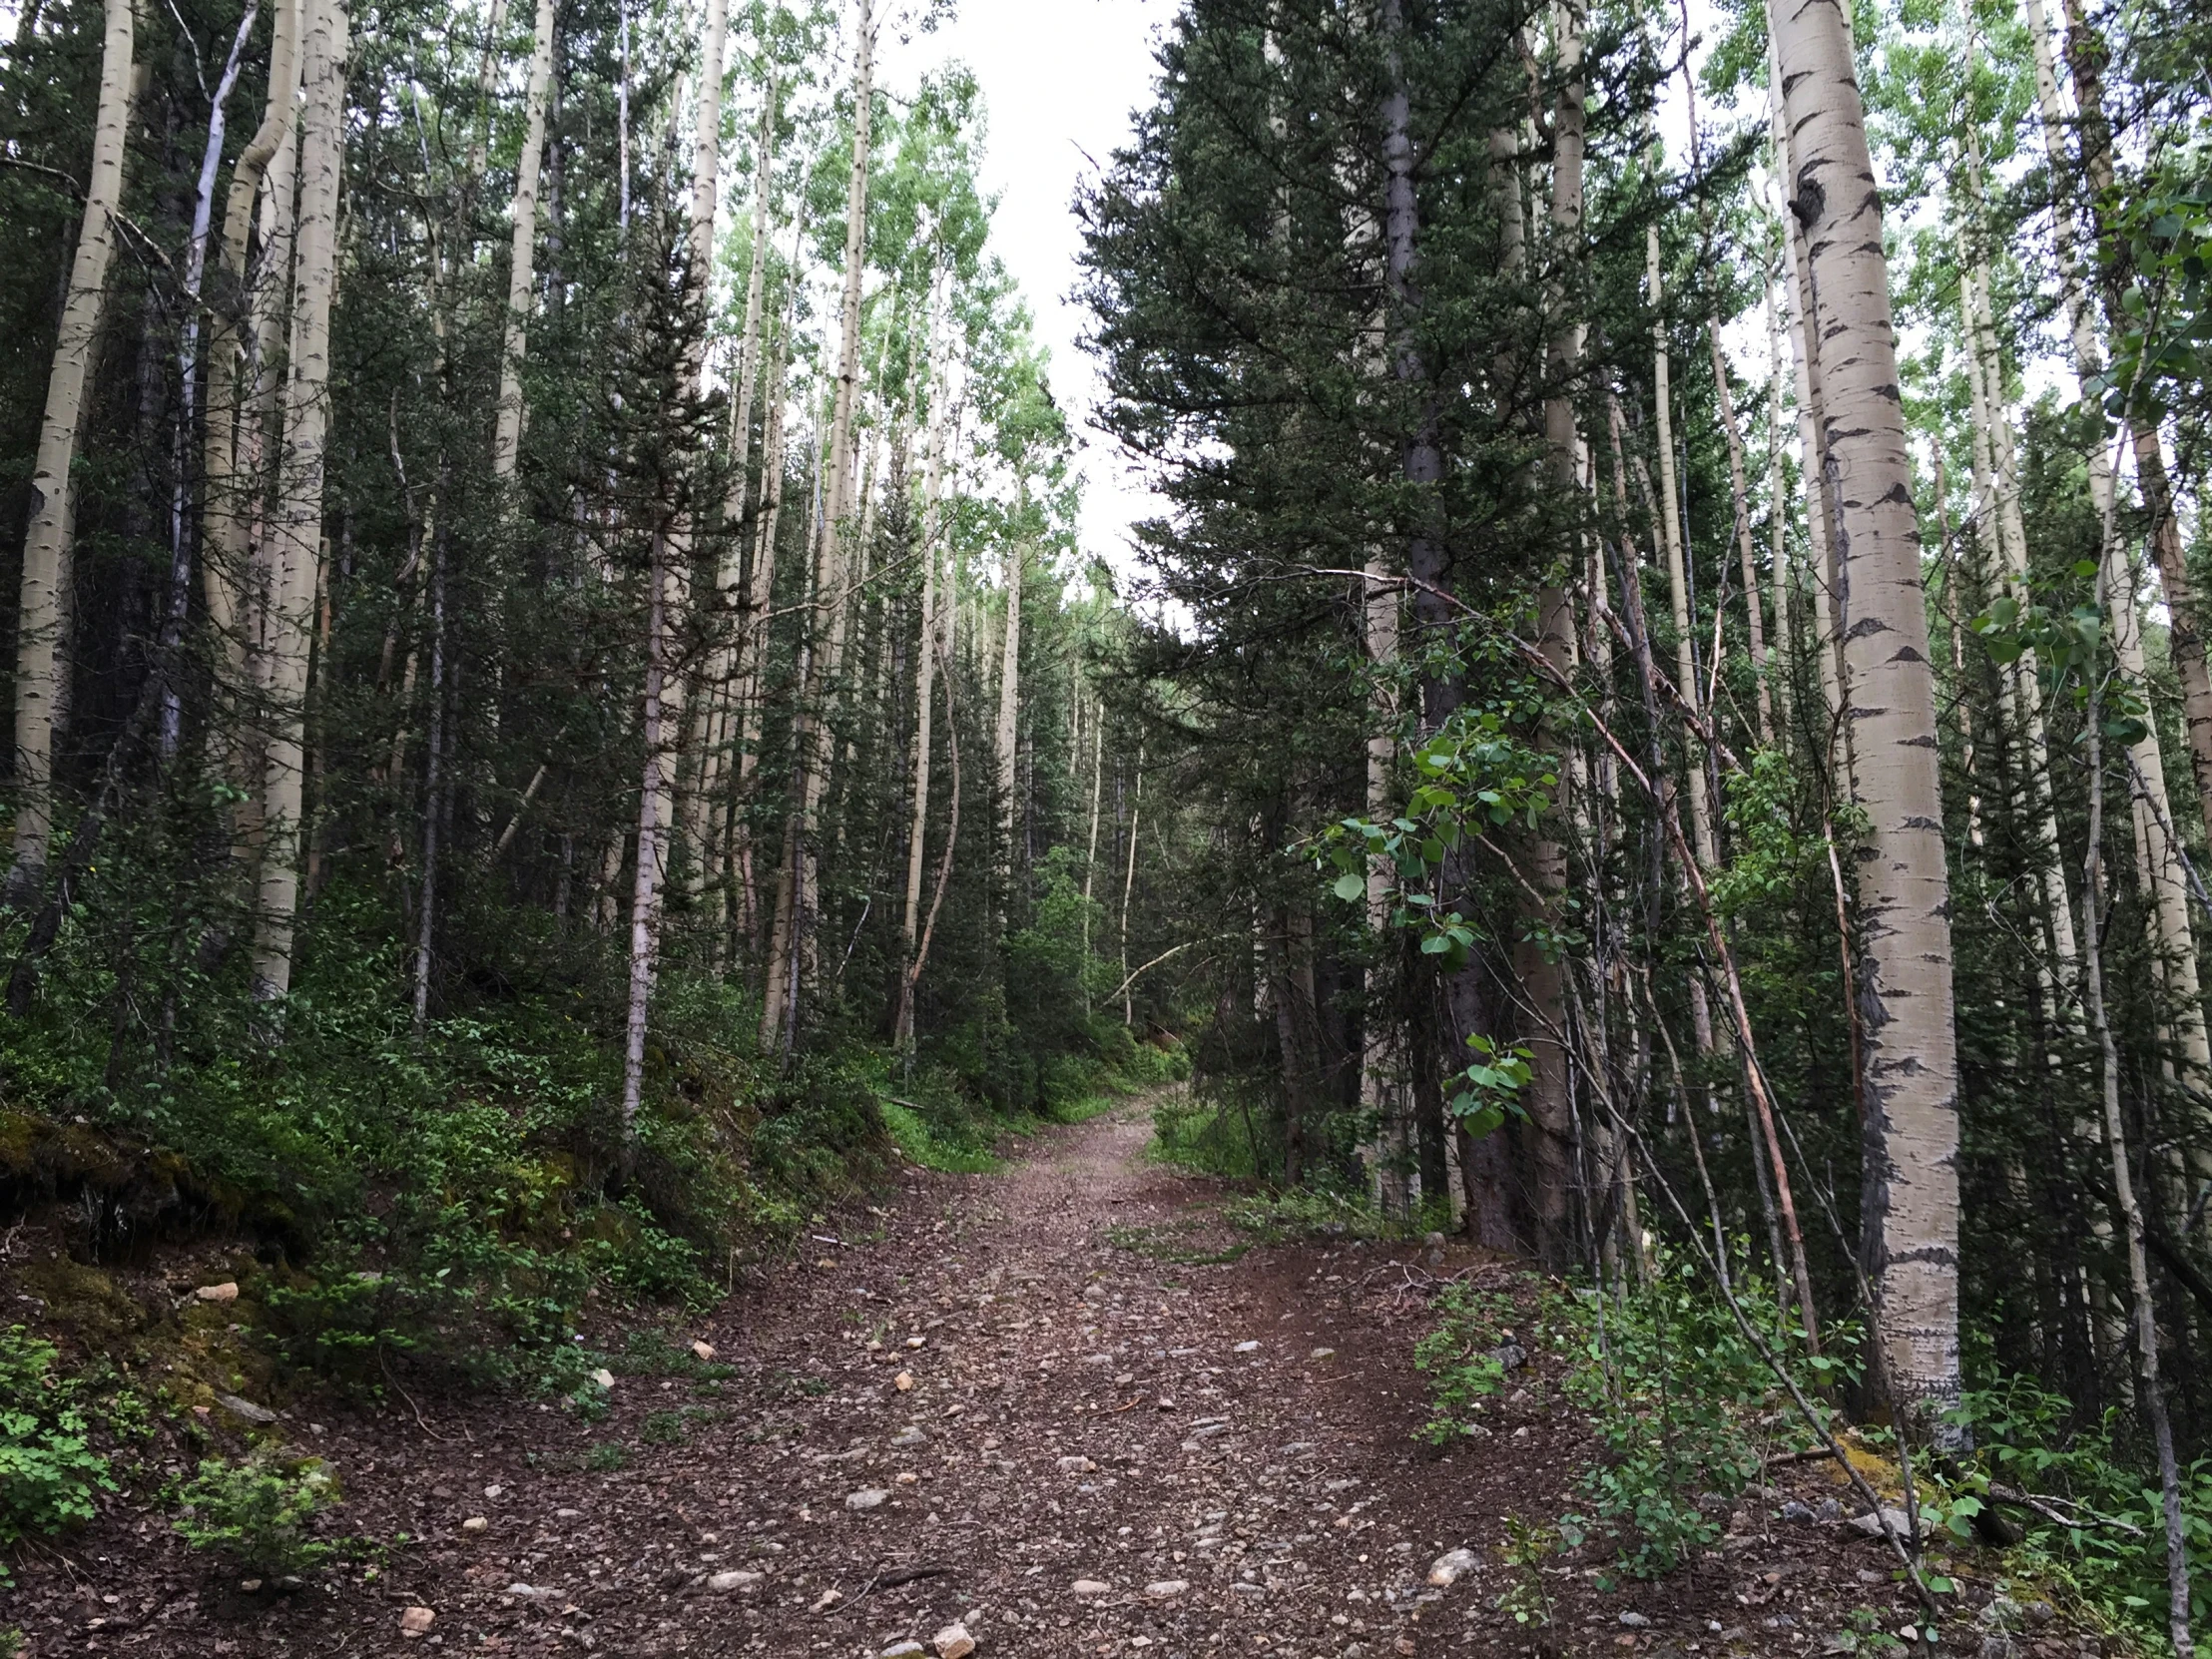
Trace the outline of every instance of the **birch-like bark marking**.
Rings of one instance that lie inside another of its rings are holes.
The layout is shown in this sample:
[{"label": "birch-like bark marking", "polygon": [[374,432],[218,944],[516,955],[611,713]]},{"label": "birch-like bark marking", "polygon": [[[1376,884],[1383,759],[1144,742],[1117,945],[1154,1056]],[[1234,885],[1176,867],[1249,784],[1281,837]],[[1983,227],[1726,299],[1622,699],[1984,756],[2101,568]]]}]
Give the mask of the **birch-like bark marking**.
[{"label": "birch-like bark marking", "polygon": [[938,595],[940,496],[950,404],[944,341],[932,350],[928,390],[933,403],[927,435],[920,547],[923,575],[915,670],[916,729],[911,770],[911,804],[901,935],[901,965],[898,1000],[893,1023],[895,1044],[910,1052],[913,1040],[912,986],[918,939],[929,797],[932,779],[934,665],[944,642]]},{"label": "birch-like bark marking", "polygon": [[1786,388],[1783,361],[1783,321],[1777,281],[1770,276],[1766,287],[1770,366],[1769,449],[1770,522],[1769,531],[1770,582],[1774,609],[1774,628],[1770,650],[1770,677],[1776,702],[1777,727],[1786,742],[1792,729],[1794,693],[1791,664],[1793,641],[1785,450],[1783,427]]},{"label": "birch-like bark marking", "polygon": [[1862,1245],[1876,1298],[1875,1319],[1884,1382],[1894,1408],[1944,1443],[1957,1435],[1941,1415],[1959,1399],[1957,1086],[1949,906],[1933,681],[1915,498],[1902,407],[1878,184],[1872,164],[1846,20],[1838,0],[1771,0],[1770,15],[1790,144],[1789,206],[1804,232],[1812,318],[1820,347],[1822,417],[1837,526],[1838,619],[1845,655],[1852,790],[1870,826],[1859,858],[1866,1131]]},{"label": "birch-like bark marking", "polygon": [[304,706],[311,604],[316,585],[329,413],[329,321],[335,275],[335,226],[342,159],[344,78],[349,23],[344,0],[309,0],[304,30],[305,111],[301,126],[300,189],[292,326],[277,509],[274,529],[276,580],[269,611],[268,683],[271,708],[263,789],[264,842],[251,984],[257,1001],[279,1001],[290,988],[298,882]]},{"label": "birch-like bark marking", "polygon": [[72,580],[72,469],[83,418],[84,390],[105,301],[122,188],[133,81],[134,0],[107,0],[99,99],[85,205],[50,372],[32,483],[31,512],[21,572],[14,716],[16,811],[13,858],[5,896],[11,906],[27,906],[43,886],[52,834],[52,774],[55,720],[68,669],[64,646],[66,596]]},{"label": "birch-like bark marking", "polygon": [[526,129],[517,167],[509,273],[492,463],[495,478],[511,480],[517,467],[524,414],[521,368],[527,352],[529,318],[533,300],[538,199],[550,93],[555,25],[555,0],[537,0],[534,42],[526,94]]},{"label": "birch-like bark marking", "polygon": [[[244,678],[245,640],[239,630],[240,590],[246,558],[246,515],[238,493],[254,483],[238,479],[239,414],[245,388],[240,335],[230,303],[211,307],[207,381],[207,413],[203,448],[202,585],[211,626],[236,683]],[[244,290],[248,277],[249,241],[255,204],[266,178],[274,185],[278,173],[272,165],[292,147],[298,75],[299,0],[278,0],[273,20],[268,94],[262,122],[235,163],[227,196],[218,260],[232,299]],[[266,257],[262,282],[279,281],[289,273],[268,270]],[[288,184],[289,167],[280,171]]]}]

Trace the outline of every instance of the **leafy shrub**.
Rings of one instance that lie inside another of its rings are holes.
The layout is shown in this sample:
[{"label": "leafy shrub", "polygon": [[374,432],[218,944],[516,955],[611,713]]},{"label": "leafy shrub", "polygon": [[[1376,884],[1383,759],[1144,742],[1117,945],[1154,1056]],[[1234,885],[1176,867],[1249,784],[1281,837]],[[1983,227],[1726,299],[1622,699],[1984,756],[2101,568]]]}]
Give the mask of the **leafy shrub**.
[{"label": "leafy shrub", "polygon": [[[1946,1481],[1931,1470],[1934,1493],[1923,1505],[1928,1522],[1966,1539],[1994,1484],[2038,1495],[2048,1513],[2006,1509],[2027,1531],[2012,1560],[2022,1574],[2066,1588],[2109,1620],[2136,1633],[2152,1651],[2162,1650],[2166,1639],[2168,1598],[2161,1495],[2147,1446],[2126,1440],[2129,1421],[2117,1409],[2088,1420],[2066,1399],[2026,1378],[2006,1377],[1967,1390],[1953,1418],[1970,1431],[1973,1456]],[[2182,1469],[2183,1522],[2191,1555],[2198,1562],[2212,1556],[2212,1458],[2200,1458]],[[2212,1586],[2193,1574],[2192,1624],[2212,1621]]]},{"label": "leafy shrub", "polygon": [[[1569,1359],[1564,1390],[1587,1414],[1607,1456],[1584,1471],[1579,1487],[1590,1513],[1562,1518],[1569,1536],[1597,1534],[1618,1542],[1626,1570],[1645,1578],[1669,1572],[1718,1539],[1722,1525],[1699,1504],[1708,1493],[1733,1501],[1760,1473],[1763,1461],[1750,1429],[1754,1411],[1780,1403],[1774,1376],[1723,1303],[1701,1282],[1696,1266],[1685,1263],[1665,1268],[1651,1285],[1617,1302],[1602,1293],[1583,1289],[1553,1302],[1556,1342]],[[1748,1282],[1739,1287],[1742,1305],[1750,1316],[1776,1322],[1774,1303]],[[1827,1333],[1832,1349],[1849,1354],[1854,1338],[1850,1326]],[[1761,1333],[1772,1352],[1788,1352],[1789,1343],[1777,1327]]]},{"label": "leafy shrub", "polygon": [[1251,1115],[1225,1103],[1202,1100],[1189,1090],[1178,1090],[1162,1096],[1153,1109],[1154,1135],[1150,1153],[1156,1160],[1202,1175],[1233,1181],[1254,1180],[1261,1172],[1260,1156],[1253,1140]]},{"label": "leafy shrub", "polygon": [[203,1461],[195,1478],[182,1490],[183,1508],[175,1526],[193,1548],[218,1552],[249,1572],[272,1578],[299,1574],[331,1556],[333,1547],[313,1537],[314,1517],[339,1501],[337,1482],[320,1459],[290,1459],[264,1449],[235,1464],[219,1457]]},{"label": "leafy shrub", "polygon": [[1507,1373],[1497,1353],[1512,1337],[1514,1310],[1510,1299],[1501,1293],[1476,1289],[1463,1283],[1450,1283],[1431,1304],[1438,1317],[1437,1326],[1415,1344],[1415,1365],[1428,1379],[1435,1412],[1421,1433],[1432,1444],[1443,1445],[1478,1428],[1477,1412],[1480,1402],[1501,1392]]},{"label": "leafy shrub", "polygon": [[59,1350],[15,1326],[0,1334],[0,1548],[26,1537],[52,1535],[93,1518],[96,1491],[115,1489],[106,1460],[91,1449],[77,1387],[54,1375]]}]

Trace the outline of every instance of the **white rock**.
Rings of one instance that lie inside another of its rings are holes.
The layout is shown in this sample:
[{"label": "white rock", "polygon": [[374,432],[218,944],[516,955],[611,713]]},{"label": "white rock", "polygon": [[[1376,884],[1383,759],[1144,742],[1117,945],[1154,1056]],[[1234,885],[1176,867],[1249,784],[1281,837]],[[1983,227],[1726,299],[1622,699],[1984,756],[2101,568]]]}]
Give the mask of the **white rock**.
[{"label": "white rock", "polygon": [[460,1527],[464,1532],[475,1533],[481,1533],[488,1529],[488,1518],[483,1516],[472,1516],[463,1520]]},{"label": "white rock", "polygon": [[898,1392],[910,1392],[914,1385],[914,1379],[910,1373],[901,1371],[893,1380],[894,1386]]},{"label": "white rock", "polygon": [[[1911,1531],[1911,1518],[1905,1510],[1884,1506],[1880,1515],[1889,1521],[1891,1529],[1901,1538],[1909,1538]],[[1869,1537],[1881,1537],[1885,1534],[1882,1520],[1872,1513],[1851,1517],[1847,1524]]]},{"label": "white rock", "polygon": [[199,1287],[195,1294],[201,1302],[211,1304],[225,1304],[237,1301],[240,1293],[238,1285],[233,1281],[220,1284]]},{"label": "white rock", "polygon": [[1156,1581],[1146,1584],[1145,1593],[1148,1597],[1158,1599],[1169,1599],[1185,1594],[1190,1588],[1189,1581],[1176,1579]]},{"label": "white rock", "polygon": [[908,1640],[898,1642],[882,1650],[880,1659],[921,1659],[926,1654],[926,1650],[919,1642]]},{"label": "white rock", "polygon": [[1478,1565],[1478,1557],[1471,1551],[1463,1547],[1447,1551],[1433,1561],[1427,1573],[1427,1584],[1437,1587],[1449,1587],[1461,1576]]},{"label": "white rock", "polygon": [[1310,1358],[1317,1362],[1324,1361],[1334,1358],[1337,1352],[1334,1348],[1326,1347],[1317,1347],[1312,1352]]},{"label": "white rock", "polygon": [[1259,1352],[1261,1345],[1257,1340],[1237,1343],[1232,1352],[1239,1354],[1249,1354]]},{"label": "white rock", "polygon": [[885,1490],[878,1488],[863,1488],[850,1493],[845,1500],[845,1506],[848,1510],[859,1511],[871,1510],[883,1504],[890,1494]]},{"label": "white rock", "polygon": [[1108,1582],[1086,1578],[1079,1578],[1072,1584],[1072,1593],[1080,1597],[1096,1596],[1110,1593],[1112,1587]]},{"label": "white rock", "polygon": [[977,1650],[977,1642],[962,1624],[955,1623],[940,1629],[931,1640],[940,1659],[965,1659]]},{"label": "white rock", "polygon": [[700,1362],[704,1363],[711,1362],[715,1359],[717,1351],[714,1346],[702,1340],[697,1340],[691,1346],[691,1351]]},{"label": "white rock", "polygon": [[1066,1473],[1088,1473],[1096,1471],[1097,1466],[1093,1460],[1082,1454],[1059,1457],[1057,1465],[1060,1471]]},{"label": "white rock", "polygon": [[231,1413],[245,1420],[264,1425],[276,1422],[278,1418],[276,1411],[235,1394],[219,1393],[215,1396],[218,1403]]},{"label": "white rock", "polygon": [[435,1612],[430,1608],[419,1606],[410,1606],[403,1611],[400,1618],[400,1634],[407,1639],[417,1639],[427,1634],[435,1620]]},{"label": "white rock", "polygon": [[763,1581],[764,1576],[761,1572],[746,1570],[729,1570],[713,1574],[708,1580],[708,1587],[719,1594],[756,1587]]},{"label": "white rock", "polygon": [[889,1444],[895,1448],[906,1448],[917,1447],[928,1443],[928,1437],[925,1431],[917,1425],[909,1425],[891,1438]]},{"label": "white rock", "polygon": [[501,1593],[507,1596],[525,1600],[550,1600],[558,1598],[560,1591],[554,1588],[533,1586],[519,1581],[507,1585]]},{"label": "white rock", "polygon": [[1640,1613],[1631,1610],[1621,1612],[1618,1616],[1618,1621],[1622,1626],[1633,1629],[1648,1628],[1651,1622],[1648,1617]]},{"label": "white rock", "polygon": [[503,1495],[503,1487],[498,1484],[487,1485],[483,1490],[483,1495],[488,1499],[496,1500]]},{"label": "white rock", "polygon": [[611,1390],[615,1383],[615,1379],[612,1373],[606,1369],[602,1368],[590,1373],[590,1380],[602,1388]]},{"label": "white rock", "polygon": [[580,1518],[582,1511],[571,1507],[556,1508],[555,1514],[557,1518],[568,1519]]}]

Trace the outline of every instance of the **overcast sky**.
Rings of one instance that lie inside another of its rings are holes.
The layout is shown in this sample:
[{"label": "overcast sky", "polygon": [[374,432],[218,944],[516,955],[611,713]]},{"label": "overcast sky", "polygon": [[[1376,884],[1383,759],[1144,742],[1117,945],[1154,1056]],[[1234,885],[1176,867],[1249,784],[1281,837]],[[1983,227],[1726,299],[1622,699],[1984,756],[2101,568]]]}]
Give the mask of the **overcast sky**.
[{"label": "overcast sky", "polygon": [[1094,367],[1077,345],[1086,315],[1070,298],[1081,237],[1069,207],[1079,182],[1127,139],[1133,111],[1150,103],[1155,70],[1152,42],[1175,10],[1174,0],[960,0],[957,19],[936,33],[901,44],[887,34],[880,52],[885,79],[901,91],[946,61],[961,61],[976,73],[991,125],[983,183],[1002,197],[992,232],[994,247],[1036,313],[1038,337],[1051,349],[1053,390],[1084,442],[1083,547],[1126,570],[1127,526],[1153,513],[1149,497],[1126,476],[1114,448],[1087,427],[1099,390]]}]

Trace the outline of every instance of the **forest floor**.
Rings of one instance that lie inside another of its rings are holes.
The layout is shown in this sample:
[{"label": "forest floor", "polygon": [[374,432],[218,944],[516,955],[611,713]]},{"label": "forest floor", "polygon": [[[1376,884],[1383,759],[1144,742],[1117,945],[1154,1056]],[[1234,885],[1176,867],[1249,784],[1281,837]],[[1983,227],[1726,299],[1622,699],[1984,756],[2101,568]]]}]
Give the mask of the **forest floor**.
[{"label": "forest floor", "polygon": [[[1539,1378],[1501,1403],[1490,1438],[1439,1455],[1416,1439],[1428,1405],[1411,1358],[1436,1270],[1526,1292],[1529,1276],[1513,1264],[1347,1242],[1253,1246],[1220,1223],[1221,1188],[1148,1162],[1146,1101],[1029,1141],[1003,1174],[958,1177],[913,1171],[757,1287],[673,1336],[710,1343],[731,1375],[702,1383],[695,1368],[618,1377],[604,1421],[500,1395],[423,1395],[381,1413],[294,1402],[282,1431],[332,1460],[345,1484],[338,1529],[356,1537],[415,1540],[280,1592],[243,1584],[185,1549],[159,1508],[120,1498],[61,1551],[26,1551],[0,1595],[0,1626],[21,1625],[34,1659],[67,1653],[275,1656],[463,1652],[646,1656],[937,1653],[940,1631],[963,1625],[980,1659],[1264,1655],[1277,1659],[1508,1653],[1654,1656],[1895,1652],[1908,1614],[1880,1545],[1832,1523],[1769,1521],[1773,1504],[1739,1506],[1717,1551],[1659,1582],[1613,1581],[1572,1555],[1516,1566],[1503,1548],[1508,1516],[1546,1524],[1563,1512],[1592,1447],[1587,1428]],[[1945,1645],[1974,1654],[1988,1581],[1959,1561],[1967,1606]],[[2055,1622],[1997,1653],[2075,1653]],[[1448,1588],[1430,1586],[1431,1563],[1463,1546],[1475,1560]],[[1815,1506],[1834,1489],[1799,1469],[1792,1489]]]}]

